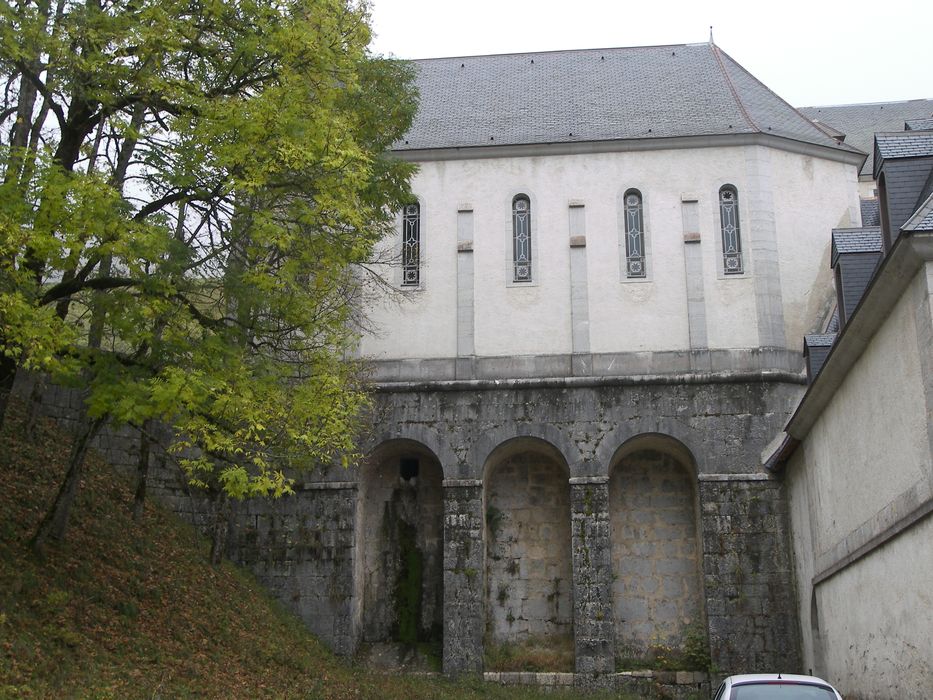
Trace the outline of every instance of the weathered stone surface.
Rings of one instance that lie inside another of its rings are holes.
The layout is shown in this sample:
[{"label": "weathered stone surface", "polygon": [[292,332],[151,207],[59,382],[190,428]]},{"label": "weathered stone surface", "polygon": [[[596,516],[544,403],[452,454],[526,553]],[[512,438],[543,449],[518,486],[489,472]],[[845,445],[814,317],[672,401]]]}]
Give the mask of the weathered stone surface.
[{"label": "weathered stone surface", "polygon": [[703,541],[703,567],[711,652],[714,664],[724,672],[752,669],[799,667],[798,639],[787,528],[787,507],[783,487],[778,481],[756,481],[700,482]]},{"label": "weathered stone surface", "polygon": [[[723,673],[771,668],[796,669],[799,661],[782,485],[761,475],[759,453],[784,424],[801,388],[795,384],[768,381],[686,381],[641,384],[537,387],[525,386],[387,387],[376,395],[372,432],[365,447],[372,452],[388,441],[406,440],[436,460],[443,473],[443,668],[450,673],[482,671],[487,607],[499,592],[486,589],[486,505],[495,450],[517,438],[541,441],[567,466],[571,482],[569,507],[544,519],[540,514],[554,507],[548,475],[530,473],[525,483],[527,503],[511,515],[536,524],[536,538],[511,558],[522,579],[566,579],[561,600],[572,598],[572,623],[578,672],[574,684],[603,683],[611,670],[619,628],[613,621],[612,571],[618,566],[620,537],[631,557],[646,557],[645,572],[638,580],[645,596],[661,602],[654,612],[676,619],[689,595],[690,557],[685,555],[683,488],[667,489],[662,480],[644,494],[665,518],[633,510],[630,524],[609,530],[609,521],[619,516],[620,504],[609,499],[606,481],[636,436],[664,435],[694,467],[700,515],[696,536],[701,545],[702,590],[713,661]],[[308,477],[293,496],[277,501],[243,504],[231,512],[228,550],[337,652],[352,653],[361,639],[367,603],[364,591],[365,485],[361,470],[329,469]],[[188,488],[174,462],[153,450],[150,493],[199,528],[210,523],[211,503]],[[106,429],[95,446],[120,469],[135,472],[139,439],[135,429]],[[77,392],[48,386],[42,410],[69,426],[82,403]],[[524,597],[523,615],[547,615],[548,601],[516,584],[514,595]],[[561,541],[563,528],[570,528],[570,554],[552,559],[544,543]],[[651,520],[652,538],[639,536],[640,517]],[[560,572],[560,559],[572,561],[572,577]]]},{"label": "weathered stone surface", "polygon": [[615,632],[612,619],[611,584],[612,572],[609,560],[610,545],[609,536],[608,483],[606,479],[599,478],[575,483],[571,485],[575,659],[577,671],[581,673],[608,673],[614,670],[614,640]]},{"label": "weathered stone surface", "polygon": [[643,450],[627,456],[614,468],[609,490],[612,524],[613,606],[618,654],[622,658],[649,658],[653,647],[661,646],[682,651],[688,632],[701,633],[705,628],[697,535],[697,498],[689,465],[680,464],[674,457],[656,450]]},{"label": "weathered stone surface", "polygon": [[523,450],[505,458],[491,466],[486,488],[486,583],[488,591],[486,629],[492,643],[519,643],[529,640],[543,641],[551,637],[570,637],[572,633],[572,600],[570,542],[570,497],[565,467],[546,454]]},{"label": "weathered stone surface", "polygon": [[483,496],[480,483],[447,483],[444,488],[444,515],[445,537],[444,562],[444,613],[443,668],[448,673],[480,672],[483,667],[485,609],[484,605]]}]

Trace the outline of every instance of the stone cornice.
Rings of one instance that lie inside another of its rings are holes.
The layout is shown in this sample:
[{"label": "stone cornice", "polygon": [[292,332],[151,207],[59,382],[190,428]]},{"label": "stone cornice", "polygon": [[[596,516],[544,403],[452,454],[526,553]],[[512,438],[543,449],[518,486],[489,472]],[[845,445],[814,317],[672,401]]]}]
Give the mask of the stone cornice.
[{"label": "stone cornice", "polygon": [[395,150],[391,152],[397,158],[413,162],[564,155],[662,150],[673,150],[760,145],[799,154],[818,157],[860,167],[868,154],[809,143],[765,133],[744,133],[694,136],[551,143],[455,147],[425,149]]}]

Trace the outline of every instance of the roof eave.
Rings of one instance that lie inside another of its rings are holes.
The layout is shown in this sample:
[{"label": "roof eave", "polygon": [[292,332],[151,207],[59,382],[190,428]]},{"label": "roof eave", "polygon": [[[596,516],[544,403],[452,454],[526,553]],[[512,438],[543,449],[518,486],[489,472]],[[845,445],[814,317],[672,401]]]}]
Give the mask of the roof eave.
[{"label": "roof eave", "polygon": [[531,156],[585,154],[595,153],[761,145],[801,154],[815,156],[860,167],[868,155],[850,146],[838,147],[811,143],[773,134],[754,132],[686,136],[625,139],[587,140],[566,142],[529,143],[396,149],[391,153],[402,160],[418,162]]},{"label": "roof eave", "polygon": [[772,473],[781,471],[799,444],[805,439],[855,364],[865,351],[872,337],[889,316],[890,312],[923,264],[933,259],[933,231],[916,232],[902,231],[890,253],[885,259],[852,315],[839,334],[820,371],[809,386],[784,430],[763,457],[764,463]]}]

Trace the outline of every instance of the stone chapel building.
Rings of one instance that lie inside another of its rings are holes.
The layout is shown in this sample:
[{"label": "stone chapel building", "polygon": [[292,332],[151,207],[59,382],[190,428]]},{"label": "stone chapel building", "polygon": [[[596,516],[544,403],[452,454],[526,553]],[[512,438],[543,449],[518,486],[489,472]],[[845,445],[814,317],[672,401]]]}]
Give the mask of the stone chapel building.
[{"label": "stone chapel building", "polygon": [[[602,674],[647,663],[662,649],[677,654],[701,646],[718,673],[810,670],[872,687],[876,698],[900,671],[898,644],[875,640],[873,618],[845,609],[865,591],[902,624],[919,660],[910,677],[924,679],[923,650],[929,648],[929,528],[933,488],[933,296],[933,101],[917,101],[916,132],[873,141],[873,166],[864,167],[869,126],[853,117],[853,138],[834,107],[796,111],[712,43],[415,60],[420,103],[415,123],[394,153],[419,165],[413,192],[382,252],[396,262],[380,271],[396,292],[371,302],[358,354],[369,364],[375,395],[363,463],[307,475],[289,499],[241,504],[231,521],[229,551],[339,654],[381,644],[436,645],[446,673],[483,671],[489,650],[535,644],[568,650],[577,673]],[[170,475],[150,484],[171,506],[197,523],[206,513]],[[111,444],[111,461],[133,463],[130,447]],[[859,650],[886,664],[879,673]],[[898,459],[885,461],[889,436]],[[882,396],[885,420],[872,420]],[[915,602],[914,620],[899,599]],[[848,115],[882,111],[863,105]],[[885,570],[899,583],[886,590]],[[896,567],[917,564],[906,577]]]},{"label": "stone chapel building", "polygon": [[[400,214],[397,238],[385,242],[400,264],[384,271],[399,292],[368,310],[372,331],[361,340],[360,355],[370,360],[377,398],[367,464],[307,487],[321,504],[341,504],[357,535],[345,553],[343,585],[300,590],[311,625],[341,650],[397,637],[415,601],[417,635],[441,637],[445,671],[481,671],[486,647],[538,640],[571,644],[578,672],[605,672],[660,645],[678,649],[699,629],[719,669],[798,669],[800,662],[786,512],[782,485],[761,467],[760,452],[784,426],[805,387],[801,337],[824,328],[833,311],[829,230],[861,225],[857,179],[865,154],[828,134],[787,104],[713,44],[701,44],[416,60],[421,103],[414,125],[395,153],[419,164],[412,203]],[[403,599],[398,590],[411,565],[421,592]]]}]

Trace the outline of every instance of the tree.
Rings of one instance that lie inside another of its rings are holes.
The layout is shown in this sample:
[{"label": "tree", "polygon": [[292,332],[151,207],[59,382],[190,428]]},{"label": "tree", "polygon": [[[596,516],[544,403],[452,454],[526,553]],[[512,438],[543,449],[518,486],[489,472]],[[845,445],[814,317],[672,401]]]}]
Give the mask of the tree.
[{"label": "tree", "polygon": [[367,6],[348,0],[221,1],[217,0],[131,0],[41,1],[0,4],[0,68],[6,87],[0,110],[3,180],[0,192],[0,384],[10,385],[17,367],[40,370],[86,388],[87,414],[58,497],[36,536],[37,545],[64,534],[87,443],[107,418],[144,427],[159,419],[176,428],[173,443],[192,481],[224,496],[243,497],[287,492],[285,472],[353,454],[353,436],[366,395],[355,367],[343,359],[353,339],[351,318],[360,283],[359,271],[406,199],[412,167],[388,156],[388,148],[408,129],[416,104],[409,65],[368,55]]}]

